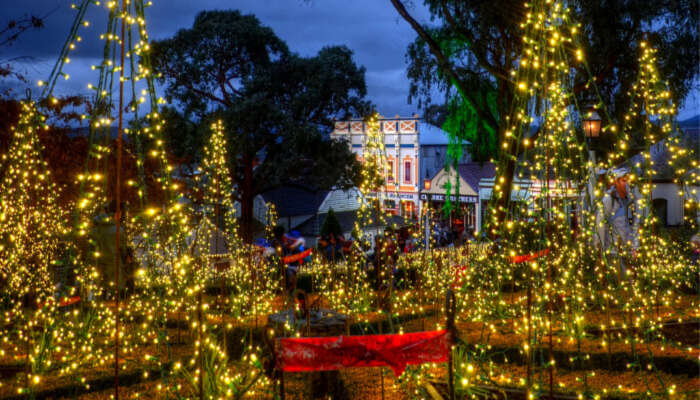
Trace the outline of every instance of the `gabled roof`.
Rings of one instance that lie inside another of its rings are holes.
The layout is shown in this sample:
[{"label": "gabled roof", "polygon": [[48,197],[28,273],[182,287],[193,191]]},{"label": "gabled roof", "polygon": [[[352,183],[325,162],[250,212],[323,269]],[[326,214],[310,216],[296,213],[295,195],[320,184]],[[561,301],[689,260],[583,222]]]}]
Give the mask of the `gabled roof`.
[{"label": "gabled roof", "polygon": [[315,214],[330,191],[324,190],[317,190],[301,185],[286,185],[284,186],[270,190],[262,194],[263,199],[274,204],[279,217],[286,217],[308,215]]},{"label": "gabled roof", "polygon": [[[494,178],[496,169],[494,163],[486,163],[470,162],[468,163],[459,164],[457,169],[460,177],[460,194],[473,195],[477,195],[479,191],[479,181],[483,178]],[[443,193],[445,184],[449,181],[452,183],[455,179],[453,170],[448,171],[443,167],[431,180],[431,188],[424,192],[431,193]]]},{"label": "gabled roof", "polygon": [[[669,163],[672,157],[665,144],[666,140],[664,139],[652,145],[650,153],[653,162],[652,169],[654,172],[652,180],[658,182],[672,181],[675,175],[674,168]],[[700,154],[700,127],[687,127],[680,130],[680,145],[689,150],[694,150],[696,154]],[[643,153],[638,153],[621,164],[621,166],[636,168],[637,163],[644,166]],[[697,123],[698,117],[694,117]]]},{"label": "gabled roof", "polygon": [[484,178],[493,178],[496,172],[496,168],[495,164],[489,162],[485,163],[471,162],[458,165],[458,169],[459,173],[467,184],[477,193],[479,192],[479,181]]},{"label": "gabled roof", "polygon": [[[326,213],[315,215],[298,226],[293,228],[301,233],[302,236],[310,237],[319,236],[321,228],[328,214]],[[337,212],[335,215],[343,232],[348,232],[352,230],[357,216],[357,211],[347,211],[343,212]]]}]

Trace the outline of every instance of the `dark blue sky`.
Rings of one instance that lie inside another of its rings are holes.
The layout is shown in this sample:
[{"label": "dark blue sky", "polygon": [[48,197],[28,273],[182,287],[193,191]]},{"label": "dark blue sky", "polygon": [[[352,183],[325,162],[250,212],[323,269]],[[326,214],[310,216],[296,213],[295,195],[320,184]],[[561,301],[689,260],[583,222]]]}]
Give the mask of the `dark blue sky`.
[{"label": "dark blue sky", "polygon": [[[390,116],[397,114],[407,116],[419,111],[416,106],[407,103],[408,87],[405,56],[406,47],[417,35],[398,15],[389,0],[153,0],[154,6],[147,11],[147,25],[152,40],[171,36],[178,29],[190,27],[196,14],[203,9],[239,9],[244,13],[255,14],[264,25],[270,26],[280,38],[286,41],[291,50],[306,56],[314,55],[325,45],[344,44],[354,51],[356,63],[365,66],[369,98],[383,115]],[[17,56],[31,56],[31,61],[23,64],[23,69],[32,80],[46,79],[65,39],[71,22],[75,14],[70,8],[71,0],[0,0],[0,26],[6,25],[7,20],[27,14],[44,15],[49,12],[44,29],[27,33],[12,47],[0,53],[0,61]],[[71,56],[73,61],[68,71],[72,79],[60,84],[59,92],[85,91],[86,82],[94,81],[95,76],[89,66],[96,63],[101,53],[102,42],[97,39],[104,28],[105,14],[101,9],[87,17],[93,25],[80,31],[85,40]],[[422,23],[429,22],[429,15],[421,0],[407,1],[413,15]],[[682,109],[680,119],[696,114],[700,106],[696,89]]]}]

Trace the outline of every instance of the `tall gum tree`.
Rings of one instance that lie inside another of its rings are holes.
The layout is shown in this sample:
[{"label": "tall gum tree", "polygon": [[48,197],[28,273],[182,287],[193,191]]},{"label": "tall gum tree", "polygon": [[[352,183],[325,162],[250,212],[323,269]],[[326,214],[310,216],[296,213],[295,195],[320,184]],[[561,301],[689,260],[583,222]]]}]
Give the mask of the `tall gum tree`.
[{"label": "tall gum tree", "polygon": [[[493,140],[478,137],[478,142],[490,145],[472,153],[477,159],[484,160],[497,155],[482,150],[497,149],[510,155],[504,170],[504,193],[510,193],[517,156],[516,147],[491,146],[494,140],[501,144],[505,130],[504,117],[510,114],[516,91],[510,75],[518,62],[523,47],[519,27],[525,17],[525,3],[506,0],[422,0],[430,13],[431,25],[421,24],[412,14],[410,0],[389,0],[403,19],[414,29],[419,38],[407,48],[408,76],[411,83],[409,99],[415,99],[426,109],[433,103],[432,94],[439,91],[447,94],[446,107],[456,97],[463,107],[447,107],[459,112],[469,111],[470,118],[478,120],[468,125],[476,127],[472,133],[479,136],[493,135]],[[566,3],[573,11],[573,18],[582,24],[582,38],[587,64],[578,66],[574,78],[574,91],[581,105],[598,98],[591,84],[594,80],[611,118],[606,124],[616,124],[621,121],[630,104],[629,90],[637,73],[638,42],[649,39],[659,50],[660,69],[666,78],[677,105],[682,103],[698,74],[698,21],[700,4],[693,0],[666,1],[642,0],[609,1],[591,0],[578,0]],[[503,196],[499,209],[507,209],[508,196]],[[613,143],[611,139],[601,141],[599,151]],[[630,152],[640,149],[630,146]]]},{"label": "tall gum tree", "polygon": [[155,66],[168,97],[176,105],[165,112],[170,128],[166,127],[171,149],[177,158],[192,164],[200,163],[202,140],[208,127],[204,121],[219,117],[224,122],[229,150],[229,167],[235,188],[232,199],[241,203],[241,235],[246,242],[252,239],[253,203],[255,196],[272,187],[291,182],[301,182],[318,188],[351,187],[359,181],[360,166],[346,145],[329,140],[327,133],[331,131],[333,119],[366,115],[371,107],[366,99],[365,70],[354,63],[351,50],[343,46],[325,47],[312,57],[302,57],[291,52],[270,28],[263,26],[255,16],[242,14],[238,11],[204,11],[197,15],[192,28],[180,30],[172,38],[153,43]]}]

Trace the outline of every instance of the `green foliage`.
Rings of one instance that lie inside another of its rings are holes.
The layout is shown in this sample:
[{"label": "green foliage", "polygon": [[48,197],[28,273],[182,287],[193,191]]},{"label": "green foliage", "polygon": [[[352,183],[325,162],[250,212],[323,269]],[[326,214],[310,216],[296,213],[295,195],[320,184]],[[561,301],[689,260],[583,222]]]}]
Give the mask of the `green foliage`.
[{"label": "green foliage", "polygon": [[321,228],[320,232],[321,236],[326,236],[332,233],[336,236],[343,234],[342,229],[333,209],[330,208],[324,221]]},{"label": "green foliage", "polygon": [[[424,0],[434,23],[431,27],[420,27],[424,32],[408,47],[406,56],[409,63],[407,74],[410,81],[410,98],[418,100],[419,106],[426,107],[434,103],[432,96],[437,92],[445,92],[449,103],[453,102],[455,91],[459,91],[463,102],[469,104],[460,110],[464,120],[476,118],[479,123],[497,133],[500,129],[499,116],[509,115],[509,108],[515,96],[514,86],[508,72],[516,67],[522,51],[522,40],[519,26],[523,21],[526,11],[522,3],[505,0],[463,2],[456,0]],[[697,50],[700,4],[696,1],[657,2],[652,0],[639,0],[609,3],[592,0],[579,0],[567,3],[574,13],[571,18],[582,23],[583,50],[590,73],[584,64],[576,67],[574,82],[576,95],[583,103],[597,97],[592,86],[587,85],[592,75],[612,118],[619,122],[628,109],[630,99],[628,93],[637,73],[638,43],[645,39],[659,49],[660,73],[668,78],[675,104],[681,104],[697,78],[700,55]],[[492,132],[478,129],[474,133],[489,136]],[[489,84],[493,90],[486,90],[475,82]],[[399,11],[402,1],[391,0]]]},{"label": "green foliage", "polygon": [[287,45],[273,33],[270,28],[262,26],[254,15],[243,15],[238,11],[204,11],[197,14],[192,29],[181,29],[172,38],[153,43],[153,53],[154,66],[166,88],[166,94],[170,100],[176,100],[186,111],[202,114],[219,105],[230,106],[241,96],[243,82],[252,79],[258,70],[268,68],[274,59],[288,53]]},{"label": "green foliage", "polygon": [[[498,132],[487,122],[480,119],[474,106],[461,95],[453,97],[449,102],[447,117],[442,127],[450,136],[450,142],[459,143],[457,147],[461,152],[461,140],[470,142],[469,150],[473,160],[486,161],[498,152]],[[486,107],[494,115],[498,115],[496,100],[497,94],[488,82],[482,82],[482,87],[476,95],[479,107]],[[459,160],[462,154],[456,154],[457,158],[450,156],[451,159]]]}]

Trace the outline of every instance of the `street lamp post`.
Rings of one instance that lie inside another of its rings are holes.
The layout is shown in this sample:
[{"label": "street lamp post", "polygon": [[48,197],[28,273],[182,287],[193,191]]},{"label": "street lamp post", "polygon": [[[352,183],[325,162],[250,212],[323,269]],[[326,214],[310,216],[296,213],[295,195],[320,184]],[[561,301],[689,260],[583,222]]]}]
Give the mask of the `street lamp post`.
[{"label": "street lamp post", "polygon": [[582,121],[582,125],[588,146],[589,154],[589,160],[591,161],[593,170],[593,175],[595,175],[595,170],[596,164],[595,153],[593,146],[600,136],[601,126],[601,117],[593,107],[594,106],[588,106],[586,112],[585,117]]},{"label": "street lamp post", "polygon": [[587,109],[585,117],[582,122],[583,122],[583,130],[590,147],[591,141],[595,140],[600,136],[601,126],[601,117],[594,108],[590,105]]},{"label": "street lamp post", "polygon": [[589,154],[589,158],[591,165],[591,172],[589,176],[588,188],[589,200],[588,209],[593,212],[594,208],[594,204],[595,194],[594,190],[596,182],[596,160],[595,153],[593,146],[600,136],[601,128],[601,118],[592,105],[586,107],[584,118],[582,121],[582,126],[588,147]]}]

